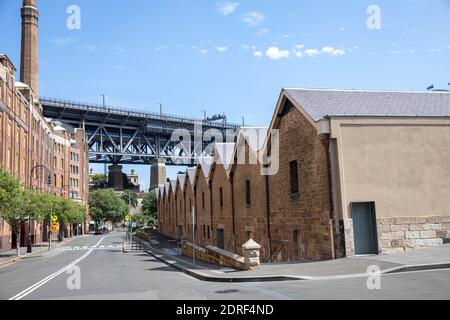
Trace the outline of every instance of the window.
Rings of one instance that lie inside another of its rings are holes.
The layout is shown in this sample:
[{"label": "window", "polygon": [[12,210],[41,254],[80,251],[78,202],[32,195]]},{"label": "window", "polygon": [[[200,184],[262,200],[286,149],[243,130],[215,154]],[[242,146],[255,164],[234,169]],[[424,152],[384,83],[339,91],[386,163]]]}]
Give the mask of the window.
[{"label": "window", "polygon": [[210,226],[208,226],[207,229],[207,238],[210,239]]},{"label": "window", "polygon": [[223,188],[220,188],[220,207],[223,208]]},{"label": "window", "polygon": [[290,164],[290,176],[291,190],[291,194],[294,195],[298,194],[299,192],[298,172],[298,168],[297,161],[291,161]]},{"label": "window", "polygon": [[246,182],[246,206],[249,207],[251,206],[251,191],[250,182],[248,179]]},{"label": "window", "polygon": [[206,226],[205,225],[201,226],[203,227],[203,238],[206,238]]},{"label": "window", "polygon": [[203,191],[202,194],[202,208],[205,209],[205,196]]}]

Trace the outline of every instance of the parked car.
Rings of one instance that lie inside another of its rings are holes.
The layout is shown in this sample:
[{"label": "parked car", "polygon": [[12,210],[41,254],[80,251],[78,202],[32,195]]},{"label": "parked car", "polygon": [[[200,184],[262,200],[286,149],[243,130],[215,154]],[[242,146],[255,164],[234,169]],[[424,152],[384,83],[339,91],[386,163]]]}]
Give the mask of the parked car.
[{"label": "parked car", "polygon": [[100,227],[96,229],[95,234],[98,235],[102,235],[109,234],[109,229],[106,227]]}]

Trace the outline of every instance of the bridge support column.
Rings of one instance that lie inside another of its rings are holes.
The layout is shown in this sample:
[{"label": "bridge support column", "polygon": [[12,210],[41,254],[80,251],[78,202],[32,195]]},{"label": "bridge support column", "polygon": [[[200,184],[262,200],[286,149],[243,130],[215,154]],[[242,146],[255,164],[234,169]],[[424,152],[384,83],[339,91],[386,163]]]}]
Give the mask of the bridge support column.
[{"label": "bridge support column", "polygon": [[108,167],[109,172],[108,177],[108,187],[114,189],[118,191],[123,191],[124,187],[123,175],[122,170],[123,167],[118,165],[113,165]]},{"label": "bridge support column", "polygon": [[166,181],[166,165],[164,160],[160,159],[155,159],[151,161],[150,178],[150,190],[153,190],[157,188],[160,184],[164,184]]}]

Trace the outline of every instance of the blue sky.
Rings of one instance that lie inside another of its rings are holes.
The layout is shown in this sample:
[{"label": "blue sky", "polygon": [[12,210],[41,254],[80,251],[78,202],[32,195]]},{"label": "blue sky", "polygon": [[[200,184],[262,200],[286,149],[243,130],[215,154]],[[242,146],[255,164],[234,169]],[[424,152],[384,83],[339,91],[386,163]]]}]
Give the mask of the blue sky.
[{"label": "blue sky", "polygon": [[[203,117],[205,108],[210,115],[225,112],[230,121],[240,123],[243,115],[247,124],[268,126],[281,87],[298,87],[356,89],[423,90],[431,84],[444,89],[450,81],[450,0],[329,0],[325,1],[273,0],[212,1],[202,0],[38,0],[40,15],[40,92],[44,96],[101,103],[100,93],[106,94],[107,104],[157,111],[161,102],[166,113]],[[18,69],[20,60],[20,12],[21,0],[0,0],[0,52],[8,54]],[[70,30],[66,27],[67,9],[71,5],[78,5],[81,10],[81,30]],[[369,17],[366,9],[371,5],[378,5],[381,16],[381,29],[369,30],[366,23]],[[137,166],[145,188],[148,184],[149,168]],[[179,168],[169,168],[170,175],[176,173]]]}]

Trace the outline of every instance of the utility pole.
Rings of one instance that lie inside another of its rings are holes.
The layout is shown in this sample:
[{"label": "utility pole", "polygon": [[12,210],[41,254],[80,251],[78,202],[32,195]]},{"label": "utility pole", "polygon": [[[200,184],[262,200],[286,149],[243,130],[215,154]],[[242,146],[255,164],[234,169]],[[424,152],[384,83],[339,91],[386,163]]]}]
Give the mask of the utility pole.
[{"label": "utility pole", "polygon": [[[102,100],[103,104],[102,104],[104,109],[106,109],[106,98],[105,94],[100,94],[98,95],[102,96]],[[104,166],[104,174],[107,180],[107,164],[105,161]]]},{"label": "utility pole", "polygon": [[207,111],[205,110],[199,110],[203,112],[204,116],[204,121],[208,120],[207,119]]}]

